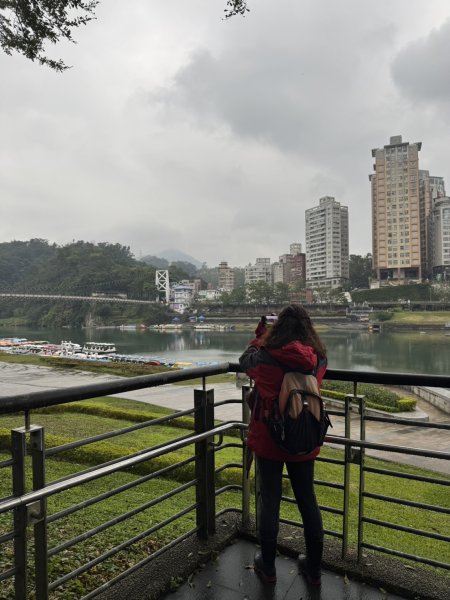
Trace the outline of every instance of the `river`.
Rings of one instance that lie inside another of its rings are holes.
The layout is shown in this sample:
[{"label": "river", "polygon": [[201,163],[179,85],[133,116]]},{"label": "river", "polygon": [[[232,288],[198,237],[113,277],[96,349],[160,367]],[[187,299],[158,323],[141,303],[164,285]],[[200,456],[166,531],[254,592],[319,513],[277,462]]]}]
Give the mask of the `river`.
[{"label": "river", "polygon": [[[151,330],[89,329],[58,329],[0,328],[0,337],[10,337],[14,336],[59,343],[63,340],[69,340],[82,344],[87,341],[115,342],[118,353],[148,357],[159,356],[174,361],[197,362],[235,362],[252,336],[251,332],[223,332],[195,331],[163,332]],[[371,371],[387,371],[446,375],[450,373],[450,337],[442,333],[392,333],[384,332],[375,334],[362,331],[331,328],[320,334],[328,349],[329,368]]]}]

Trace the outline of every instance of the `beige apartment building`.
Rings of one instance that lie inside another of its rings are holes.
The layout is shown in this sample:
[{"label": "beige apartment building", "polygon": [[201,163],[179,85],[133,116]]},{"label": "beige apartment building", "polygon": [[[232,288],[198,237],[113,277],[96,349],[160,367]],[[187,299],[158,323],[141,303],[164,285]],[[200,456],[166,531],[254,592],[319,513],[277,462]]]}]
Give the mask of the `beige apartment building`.
[{"label": "beige apartment building", "polygon": [[[392,136],[389,144],[372,150],[374,173],[369,176],[371,183],[372,213],[373,265],[376,277],[375,285],[401,284],[411,282],[420,282],[422,278],[422,262],[425,258],[421,252],[421,227],[419,177],[419,154],[422,142],[411,143],[402,141],[402,136]],[[426,216],[424,211],[422,218],[425,223]]]}]

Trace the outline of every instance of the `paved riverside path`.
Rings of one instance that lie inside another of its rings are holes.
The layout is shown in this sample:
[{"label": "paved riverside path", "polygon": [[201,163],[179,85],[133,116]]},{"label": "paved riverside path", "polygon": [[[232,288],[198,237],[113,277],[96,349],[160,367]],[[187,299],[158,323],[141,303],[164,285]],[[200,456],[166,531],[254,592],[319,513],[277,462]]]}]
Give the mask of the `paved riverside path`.
[{"label": "paved riverside path", "polygon": [[[77,371],[76,372],[32,365],[4,363],[0,361],[0,397],[54,389],[60,389],[92,383],[111,382],[121,378],[116,376]],[[366,427],[366,439],[373,442],[450,452],[450,434],[448,430],[436,430],[416,427],[412,421],[410,426],[367,422]],[[193,407],[193,385],[169,385],[121,393],[116,396],[153,404],[177,410],[183,410]],[[369,455],[430,469],[450,475],[450,461],[375,451],[368,451]],[[214,387],[215,401],[241,398],[241,391],[234,382],[207,385],[207,388]],[[228,404],[216,408],[216,418],[220,420],[241,420],[241,404]],[[418,407],[429,415],[430,421],[450,423],[450,416],[441,411],[423,400],[418,399]],[[334,435],[344,435],[343,418],[332,416],[333,428],[329,432]],[[359,438],[359,418],[355,414],[352,418],[351,438]],[[408,393],[403,390],[402,394]]]}]

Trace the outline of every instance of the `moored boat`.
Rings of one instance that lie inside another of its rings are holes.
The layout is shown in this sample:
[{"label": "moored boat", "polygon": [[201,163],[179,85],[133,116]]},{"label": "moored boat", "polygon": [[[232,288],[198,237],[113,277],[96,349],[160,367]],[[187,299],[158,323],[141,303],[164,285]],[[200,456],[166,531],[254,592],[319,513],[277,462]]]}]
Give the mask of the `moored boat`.
[{"label": "moored boat", "polygon": [[88,355],[91,354],[112,354],[116,353],[116,348],[114,343],[98,342],[86,342],[82,348],[82,352]]}]

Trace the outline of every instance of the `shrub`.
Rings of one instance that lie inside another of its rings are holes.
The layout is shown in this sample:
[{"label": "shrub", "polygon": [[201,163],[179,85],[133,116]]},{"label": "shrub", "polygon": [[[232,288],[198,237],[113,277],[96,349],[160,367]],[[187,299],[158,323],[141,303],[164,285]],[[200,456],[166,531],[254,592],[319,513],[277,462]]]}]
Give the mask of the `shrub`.
[{"label": "shrub", "polygon": [[389,320],[392,318],[393,314],[392,312],[388,312],[384,311],[382,312],[377,312],[373,314],[373,320],[378,321],[384,322]]},{"label": "shrub", "polygon": [[[411,411],[415,409],[416,404],[416,400],[412,398],[402,398],[396,393],[388,389],[378,385],[372,384],[358,384],[358,394],[365,396],[367,407],[394,412]],[[324,396],[335,399],[344,400],[346,395],[353,394],[353,385],[351,382],[324,380],[324,387],[321,391]]]},{"label": "shrub", "polygon": [[409,412],[415,410],[416,406],[416,401],[414,398],[408,397],[401,397],[403,398],[399,398],[397,405],[400,410],[405,412]]}]

